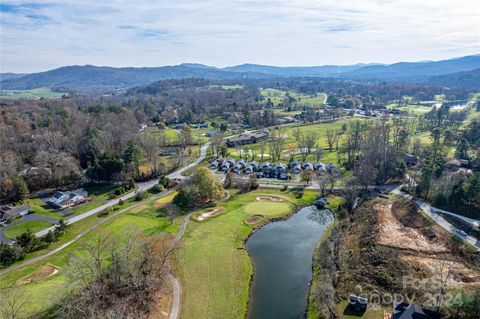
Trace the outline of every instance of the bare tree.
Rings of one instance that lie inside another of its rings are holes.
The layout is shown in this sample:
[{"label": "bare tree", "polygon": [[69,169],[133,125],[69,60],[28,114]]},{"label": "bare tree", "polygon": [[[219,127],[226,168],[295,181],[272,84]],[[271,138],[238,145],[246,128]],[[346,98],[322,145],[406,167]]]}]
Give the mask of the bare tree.
[{"label": "bare tree", "polygon": [[23,293],[17,288],[11,288],[9,289],[3,289],[0,293],[0,313],[2,318],[7,319],[14,319],[22,317],[22,310],[28,300],[27,296]]},{"label": "bare tree", "polygon": [[326,132],[327,142],[329,147],[329,151],[332,151],[336,140],[338,137],[337,132],[333,129],[327,129]]},{"label": "bare tree", "polygon": [[224,142],[223,138],[223,134],[214,134],[210,139],[210,143],[214,153],[215,157],[218,157],[219,153],[219,151]]},{"label": "bare tree", "polygon": [[328,174],[324,175],[317,175],[317,179],[316,180],[319,186],[321,193],[321,197],[325,196],[326,192],[329,187],[330,182]]}]

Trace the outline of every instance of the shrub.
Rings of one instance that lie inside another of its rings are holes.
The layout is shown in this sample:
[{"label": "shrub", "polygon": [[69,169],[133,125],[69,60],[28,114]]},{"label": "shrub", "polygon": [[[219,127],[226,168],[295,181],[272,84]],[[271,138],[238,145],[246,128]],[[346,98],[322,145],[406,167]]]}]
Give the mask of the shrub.
[{"label": "shrub", "polygon": [[189,207],[191,206],[193,201],[193,197],[192,193],[185,188],[182,188],[173,199],[172,203],[182,208]]},{"label": "shrub", "polygon": [[138,191],[135,196],[135,200],[138,201],[140,201],[144,199],[145,195],[146,194],[142,191]]},{"label": "shrub", "polygon": [[443,206],[447,203],[447,199],[444,193],[442,192],[438,192],[440,193],[435,194],[433,201],[433,204],[436,206]]},{"label": "shrub", "polygon": [[108,207],[106,208],[97,214],[98,217],[103,217],[108,215],[113,211],[113,207]]},{"label": "shrub", "polygon": [[288,189],[288,185],[283,185],[281,190],[283,191],[287,191]]},{"label": "shrub", "polygon": [[303,191],[299,191],[298,193],[297,191],[296,197],[298,198],[302,198],[304,194],[304,192]]},{"label": "shrub", "polygon": [[118,196],[122,194],[124,191],[120,186],[118,189],[117,187],[114,191],[114,194]]},{"label": "shrub", "polygon": [[56,237],[54,232],[50,230],[44,238],[43,238],[46,243],[51,243],[55,241],[56,241],[57,238]]},{"label": "shrub", "polygon": [[163,185],[157,184],[156,184],[151,188],[151,192],[155,193],[159,193],[163,191],[164,189]]},{"label": "shrub", "polygon": [[120,206],[124,204],[124,201],[121,199],[119,199],[118,205],[120,205]]}]

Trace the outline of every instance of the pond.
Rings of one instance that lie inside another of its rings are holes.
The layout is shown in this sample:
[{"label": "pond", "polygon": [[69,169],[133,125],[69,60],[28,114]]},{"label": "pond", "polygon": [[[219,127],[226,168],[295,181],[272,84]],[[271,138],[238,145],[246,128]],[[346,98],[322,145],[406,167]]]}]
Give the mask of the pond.
[{"label": "pond", "polygon": [[275,222],[266,225],[252,235],[247,242],[247,249],[252,259],[254,267],[254,273],[252,286],[250,294],[250,304],[248,317],[254,319],[261,319],[304,318],[306,310],[309,290],[312,277],[312,258],[315,247],[327,227],[333,220],[333,213],[329,210],[319,210],[314,205],[303,208],[287,220]]}]

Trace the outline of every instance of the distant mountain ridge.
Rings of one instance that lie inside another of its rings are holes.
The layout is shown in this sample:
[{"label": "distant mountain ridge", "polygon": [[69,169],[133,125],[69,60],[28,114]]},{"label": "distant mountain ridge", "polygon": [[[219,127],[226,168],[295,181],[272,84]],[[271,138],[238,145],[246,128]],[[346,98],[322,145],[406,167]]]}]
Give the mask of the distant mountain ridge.
[{"label": "distant mountain ridge", "polygon": [[[401,62],[388,65],[380,64],[358,64],[341,66],[329,65],[306,67],[282,67],[252,64],[246,64],[222,68],[193,63],[186,63],[174,66],[152,67],[126,67],[120,68],[88,65],[80,66],[67,66],[48,71],[23,75],[12,74],[2,75],[1,88],[6,89],[30,89],[40,87],[57,87],[75,90],[89,88],[98,88],[113,89],[119,87],[132,87],[151,83],[158,80],[194,77],[214,80],[259,79],[279,77],[313,77],[395,81],[418,82],[431,82],[431,78],[455,73],[472,71],[480,68],[480,55],[472,55],[463,57],[439,61],[409,62]],[[469,77],[475,82],[475,76]],[[455,76],[448,81],[454,81]]]}]

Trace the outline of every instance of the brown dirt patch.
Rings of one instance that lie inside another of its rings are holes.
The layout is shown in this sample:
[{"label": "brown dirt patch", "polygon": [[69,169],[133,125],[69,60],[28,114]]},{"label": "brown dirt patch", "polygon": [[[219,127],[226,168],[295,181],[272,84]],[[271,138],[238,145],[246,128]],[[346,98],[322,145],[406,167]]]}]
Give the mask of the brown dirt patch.
[{"label": "brown dirt patch", "polygon": [[194,216],[194,219],[198,221],[202,221],[208,218],[210,218],[216,216],[220,214],[224,211],[222,208],[215,208],[217,209],[210,210]]},{"label": "brown dirt patch", "polygon": [[168,318],[172,307],[173,295],[173,289],[171,284],[167,284],[165,289],[156,293],[154,297],[154,302],[150,308],[150,312],[147,318],[150,319],[164,319]]},{"label": "brown dirt patch", "polygon": [[374,208],[378,215],[379,220],[377,242],[382,245],[396,248],[405,249],[427,253],[440,253],[447,252],[447,247],[443,244],[430,241],[419,231],[417,229],[406,226],[397,220],[392,212],[392,203],[390,202],[387,204],[376,204]]},{"label": "brown dirt patch", "polygon": [[[456,261],[444,261],[440,258],[433,256],[406,255],[399,257],[405,262],[416,269],[420,268],[425,271],[431,276],[433,277],[443,269],[443,275],[446,279],[449,271],[450,272],[448,285],[452,287],[463,287],[467,286],[476,287],[480,287],[480,272],[474,269],[466,267],[463,263]],[[445,262],[443,268],[441,266],[441,262]]]},{"label": "brown dirt patch", "polygon": [[250,225],[256,224],[263,220],[264,219],[262,215],[253,215],[248,217],[245,222]]},{"label": "brown dirt patch", "polygon": [[256,197],[257,202],[258,201],[267,201],[280,202],[284,200],[284,199],[281,198],[276,196],[269,196],[264,195]]},{"label": "brown dirt patch", "polygon": [[19,280],[18,285],[20,285],[36,281],[38,281],[51,277],[55,275],[59,272],[59,268],[49,264],[46,264],[38,270],[32,274]]}]

